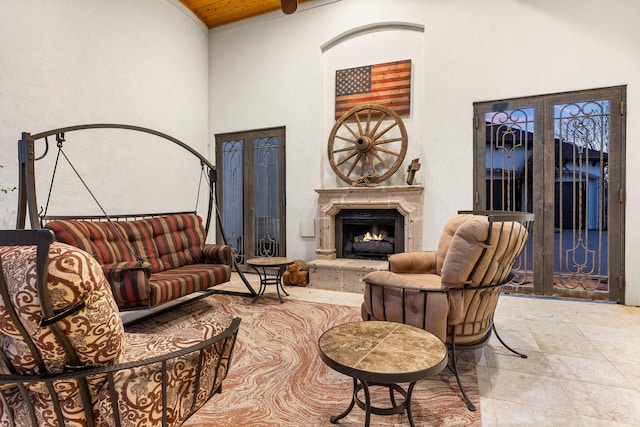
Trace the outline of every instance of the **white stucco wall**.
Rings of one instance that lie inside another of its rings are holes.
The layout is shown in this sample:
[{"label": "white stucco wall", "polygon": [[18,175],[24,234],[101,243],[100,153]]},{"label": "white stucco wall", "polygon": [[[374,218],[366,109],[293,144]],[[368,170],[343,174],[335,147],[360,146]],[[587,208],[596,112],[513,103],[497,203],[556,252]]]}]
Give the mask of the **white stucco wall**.
[{"label": "white stucco wall", "polygon": [[[416,153],[423,163],[416,180],[425,185],[424,248],[435,247],[442,225],[455,210],[472,208],[472,102],[621,85],[627,85],[627,195],[626,218],[635,218],[639,212],[640,170],[631,166],[640,153],[636,139],[640,132],[640,122],[632,107],[640,102],[640,38],[636,29],[640,16],[640,1],[618,0],[604,7],[598,0],[532,0],[525,2],[510,0],[458,0],[445,2],[432,0],[332,0],[301,4],[297,13],[287,16],[277,13],[211,31],[210,50],[211,83],[210,124],[212,134],[284,125],[287,133],[287,255],[305,259],[314,259],[315,240],[299,236],[300,223],[315,216],[317,196],[313,189],[339,185],[331,175],[326,152],[328,134],[333,124],[332,82],[334,67],[365,65],[388,60],[413,59],[412,115],[405,121],[410,129],[408,162]],[[322,52],[321,47],[335,37],[357,28],[387,22],[404,22],[424,27],[424,33],[388,31],[366,33]],[[640,305],[640,267],[628,249],[626,257],[626,304]],[[634,248],[640,241],[637,224],[626,220],[626,248]]]},{"label": "white stucco wall", "polygon": [[[202,153],[206,153],[208,133],[208,30],[176,0],[120,0],[98,1],[72,0],[2,0],[0,4],[0,162],[0,187],[17,185],[17,143],[22,131],[34,133],[67,126],[91,123],[120,123],[151,128],[178,138]],[[68,134],[68,155],[109,213],[130,213],[144,211],[185,210],[194,206],[195,184],[190,183],[188,192],[183,190],[185,173],[171,153],[166,159],[155,160],[153,155],[164,152],[165,146],[151,146],[141,150],[129,133],[117,133],[116,148],[104,149],[102,141],[88,141],[75,150],[71,147],[81,136]],[[69,168],[60,166],[56,179],[49,214],[97,213],[97,208],[84,191],[68,185],[73,179]],[[14,228],[16,219],[17,191],[8,194],[0,193],[0,228]],[[39,183],[38,206],[45,203],[52,166],[37,162]],[[130,151],[128,157],[107,164],[112,153],[124,154]],[[170,178],[161,182],[149,172],[159,170]]]}]

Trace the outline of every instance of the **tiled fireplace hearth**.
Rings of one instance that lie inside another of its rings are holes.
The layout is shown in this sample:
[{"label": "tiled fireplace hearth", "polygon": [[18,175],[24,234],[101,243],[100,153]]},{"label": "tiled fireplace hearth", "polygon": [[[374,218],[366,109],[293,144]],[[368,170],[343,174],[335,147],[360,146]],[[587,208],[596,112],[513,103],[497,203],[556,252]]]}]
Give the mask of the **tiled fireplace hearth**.
[{"label": "tiled fireplace hearth", "polygon": [[363,292],[362,278],[370,271],[388,269],[387,261],[340,258],[336,258],[336,215],[344,209],[355,210],[383,210],[394,209],[404,217],[403,236],[403,244],[399,246],[406,252],[421,250],[423,219],[423,186],[380,186],[376,187],[353,187],[322,189],[315,189],[319,196],[318,202],[316,259],[310,262],[310,285],[317,288],[353,292]]}]

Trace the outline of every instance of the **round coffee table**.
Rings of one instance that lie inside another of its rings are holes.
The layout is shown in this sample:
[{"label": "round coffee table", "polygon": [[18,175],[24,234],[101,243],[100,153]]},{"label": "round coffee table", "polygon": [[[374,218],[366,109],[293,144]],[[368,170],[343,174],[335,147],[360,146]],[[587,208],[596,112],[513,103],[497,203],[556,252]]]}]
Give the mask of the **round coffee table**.
[{"label": "round coffee table", "polygon": [[249,259],[245,262],[252,267],[258,274],[260,279],[260,288],[252,302],[255,302],[259,296],[264,294],[267,285],[275,285],[280,302],[283,302],[280,292],[281,290],[285,295],[289,295],[284,289],[282,282],[282,276],[288,265],[294,263],[294,259],[286,257],[258,257]]},{"label": "round coffee table", "polygon": [[[339,325],[323,333],[318,342],[321,359],[331,368],[353,378],[353,391],[351,403],[347,409],[339,415],[331,417],[330,421],[334,424],[349,414],[355,404],[365,411],[365,426],[369,426],[371,413],[379,415],[401,414],[406,410],[410,425],[414,426],[411,410],[411,395],[417,381],[425,379],[442,371],[447,364],[447,349],[440,339],[427,331],[408,325],[384,321],[363,321]],[[371,406],[369,386],[384,386],[389,389],[391,405],[388,409]],[[403,402],[396,402],[394,391],[403,397]],[[406,391],[397,383],[410,383]],[[364,403],[357,394],[362,390],[365,398]]]}]

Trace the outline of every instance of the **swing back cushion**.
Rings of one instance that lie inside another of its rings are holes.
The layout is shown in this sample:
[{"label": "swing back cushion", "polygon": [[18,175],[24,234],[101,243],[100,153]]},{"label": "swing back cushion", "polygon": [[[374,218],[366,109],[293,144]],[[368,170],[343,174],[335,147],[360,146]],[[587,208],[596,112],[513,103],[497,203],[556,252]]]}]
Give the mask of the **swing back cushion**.
[{"label": "swing back cushion", "polygon": [[124,309],[156,306],[195,292],[230,281],[233,259],[230,246],[206,244],[206,233],[200,217],[194,214],[172,214],[138,220],[110,222],[63,219],[49,222],[44,226],[55,232],[56,240],[79,248],[91,254],[101,266],[110,284],[119,308]]}]

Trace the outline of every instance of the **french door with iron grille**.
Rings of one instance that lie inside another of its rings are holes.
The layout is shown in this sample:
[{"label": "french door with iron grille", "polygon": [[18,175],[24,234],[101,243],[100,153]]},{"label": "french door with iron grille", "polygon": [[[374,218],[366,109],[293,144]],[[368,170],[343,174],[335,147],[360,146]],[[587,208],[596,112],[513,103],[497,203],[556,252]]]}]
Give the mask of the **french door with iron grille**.
[{"label": "french door with iron grille", "polygon": [[625,87],[608,88],[479,103],[474,103],[474,183],[475,193],[474,208],[533,212],[535,216],[534,230],[524,253],[518,263],[516,281],[510,289],[516,292],[617,301],[623,303],[624,271],[624,227]]},{"label": "french door with iron grille", "polygon": [[216,135],[216,156],[218,201],[221,211],[223,227],[237,260],[238,264],[244,266],[246,260],[253,257],[276,257],[286,255],[285,222],[285,127],[220,134]]}]

